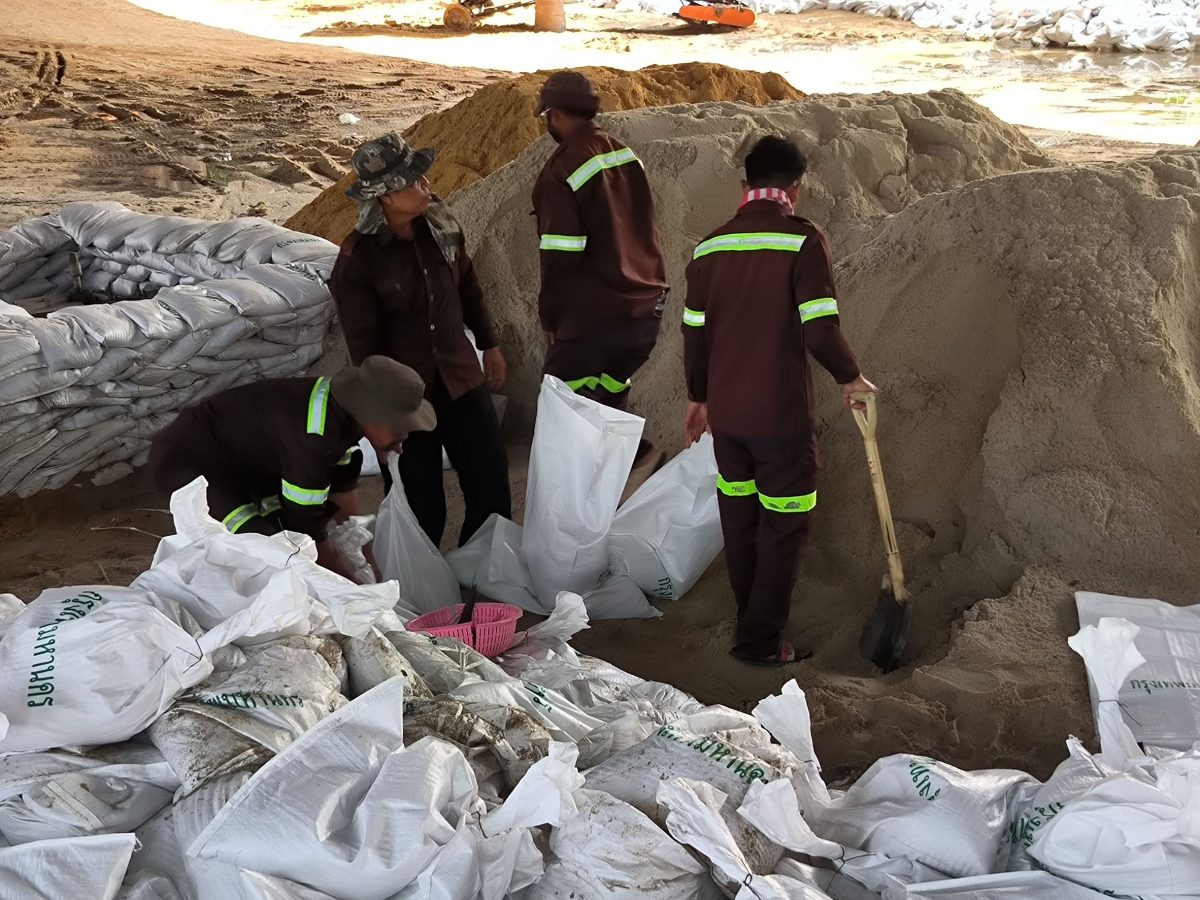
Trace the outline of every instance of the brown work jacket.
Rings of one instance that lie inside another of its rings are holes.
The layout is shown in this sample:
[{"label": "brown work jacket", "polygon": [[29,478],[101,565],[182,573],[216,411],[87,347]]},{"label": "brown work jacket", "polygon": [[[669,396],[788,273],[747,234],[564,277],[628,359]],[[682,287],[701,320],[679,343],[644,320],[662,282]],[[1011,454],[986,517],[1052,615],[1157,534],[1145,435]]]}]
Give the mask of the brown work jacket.
[{"label": "brown work jacket", "polygon": [[187,459],[227,496],[243,498],[242,503],[264,504],[264,509],[277,509],[282,528],[306,534],[318,542],[326,538],[326,525],[337,509],[328,497],[355,488],[362,457],[354,452],[362,434],[357,424],[330,394],[328,378],[270,378],[230,389],[188,407],[155,440],[170,441],[175,451],[169,455]]},{"label": "brown work jacket", "polygon": [[711,429],[747,439],[800,438],[815,442],[815,406],[809,357],[810,353],[841,385],[859,377],[859,365],[841,333],[829,246],[823,233],[809,220],[789,215],[773,200],[757,200],[744,205],[735,217],[698,244],[687,270],[687,292],[683,322],[686,381],[690,400],[707,403]]},{"label": "brown work jacket", "polygon": [[495,333],[483,301],[482,291],[461,236],[453,265],[445,258],[424,218],[414,222],[414,241],[401,240],[391,230],[369,236],[354,231],[344,240],[329,283],[352,362],[357,365],[370,355],[386,355],[416,370],[426,383],[426,398],[430,398],[435,378],[439,375],[453,399],[484,384],[484,374],[463,326],[472,330],[478,350],[485,351],[498,346]]},{"label": "brown work jacket", "polygon": [[643,167],[632,150],[591,124],[562,142],[541,171],[532,194],[540,242],[541,279],[539,313],[543,329],[565,340],[590,337],[606,327],[654,317],[656,304],[667,288],[662,250],[656,225],[653,199]]}]

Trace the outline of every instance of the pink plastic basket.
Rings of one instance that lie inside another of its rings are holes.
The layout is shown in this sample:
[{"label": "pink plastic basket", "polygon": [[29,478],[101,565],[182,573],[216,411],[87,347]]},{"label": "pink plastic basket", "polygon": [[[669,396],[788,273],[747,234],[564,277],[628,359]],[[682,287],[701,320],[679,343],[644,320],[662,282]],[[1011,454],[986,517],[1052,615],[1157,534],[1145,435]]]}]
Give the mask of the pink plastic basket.
[{"label": "pink plastic basket", "polygon": [[461,614],[465,606],[461,604],[437,610],[414,619],[406,626],[409,631],[423,633],[438,637],[454,638],[470,646],[483,655],[493,657],[501,654],[511,646],[515,637],[517,624],[522,614],[521,608],[508,604],[480,602],[475,605],[472,622],[451,625]]}]

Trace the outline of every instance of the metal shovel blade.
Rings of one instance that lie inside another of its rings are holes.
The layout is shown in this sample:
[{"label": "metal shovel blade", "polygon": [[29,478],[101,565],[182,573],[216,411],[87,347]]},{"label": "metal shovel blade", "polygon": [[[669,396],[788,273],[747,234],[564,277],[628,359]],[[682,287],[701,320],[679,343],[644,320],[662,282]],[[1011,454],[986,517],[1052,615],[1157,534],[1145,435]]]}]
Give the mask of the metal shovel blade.
[{"label": "metal shovel blade", "polygon": [[909,605],[896,597],[889,580],[885,577],[875,608],[864,630],[860,644],[860,654],[886,673],[901,667],[911,629],[911,611]]}]

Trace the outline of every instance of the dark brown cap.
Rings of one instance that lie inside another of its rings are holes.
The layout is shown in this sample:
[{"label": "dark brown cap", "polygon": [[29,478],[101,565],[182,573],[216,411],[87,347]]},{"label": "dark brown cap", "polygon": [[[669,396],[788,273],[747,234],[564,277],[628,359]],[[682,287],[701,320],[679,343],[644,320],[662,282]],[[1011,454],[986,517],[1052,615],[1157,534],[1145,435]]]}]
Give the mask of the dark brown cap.
[{"label": "dark brown cap", "polygon": [[335,374],[331,380],[331,391],[336,402],[360,424],[382,424],[404,434],[432,431],[436,426],[436,415],[431,405],[424,399],[425,383],[416,371],[390,358],[382,356],[372,356],[366,358],[360,366],[350,366]]},{"label": "dark brown cap", "polygon": [[534,116],[541,116],[547,109],[554,108],[567,112],[585,115],[593,115],[600,110],[600,99],[589,79],[578,71],[567,70],[554,73],[548,77],[540,92]]}]

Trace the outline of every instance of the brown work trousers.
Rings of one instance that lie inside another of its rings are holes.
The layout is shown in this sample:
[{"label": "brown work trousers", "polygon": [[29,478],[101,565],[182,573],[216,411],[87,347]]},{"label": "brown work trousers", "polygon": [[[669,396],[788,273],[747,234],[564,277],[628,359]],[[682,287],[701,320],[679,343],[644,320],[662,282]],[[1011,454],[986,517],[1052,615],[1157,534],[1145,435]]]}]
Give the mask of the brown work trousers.
[{"label": "brown work trousers", "polygon": [[770,656],[778,651],[788,621],[800,554],[807,540],[811,513],[808,508],[815,500],[816,458],[814,442],[808,437],[755,440],[742,439],[713,430],[714,448],[720,478],[718,498],[728,572],[737,608],[735,650],[749,655]]},{"label": "brown work trousers", "polygon": [[632,386],[626,385],[649,358],[656,342],[661,319],[650,318],[631,321],[621,326],[600,328],[594,337],[557,340],[548,347],[544,365],[544,374],[549,374],[571,385],[574,392],[611,408],[627,410]]}]

